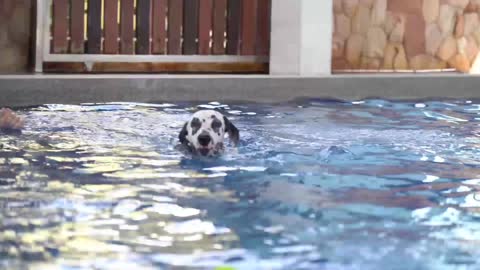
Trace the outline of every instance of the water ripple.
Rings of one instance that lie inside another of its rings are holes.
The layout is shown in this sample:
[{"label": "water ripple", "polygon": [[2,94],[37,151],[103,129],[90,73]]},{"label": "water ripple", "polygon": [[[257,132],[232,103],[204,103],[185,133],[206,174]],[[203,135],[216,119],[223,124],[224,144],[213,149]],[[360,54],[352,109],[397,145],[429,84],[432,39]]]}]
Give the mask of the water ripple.
[{"label": "water ripple", "polygon": [[[53,104],[18,111],[28,119],[23,134],[5,134],[0,141],[0,268],[13,269],[204,269],[475,269],[480,267],[478,246],[480,231],[480,174],[478,114],[480,106],[476,101],[448,101],[394,102],[383,100],[366,100],[351,102],[305,100],[294,103],[270,105],[226,104],[215,102],[204,104],[169,104],[121,103],[70,105]],[[198,108],[216,109],[224,113],[241,131],[241,143],[237,150],[228,147],[225,155],[219,159],[201,160],[182,154],[175,149],[178,133],[190,114]]]}]

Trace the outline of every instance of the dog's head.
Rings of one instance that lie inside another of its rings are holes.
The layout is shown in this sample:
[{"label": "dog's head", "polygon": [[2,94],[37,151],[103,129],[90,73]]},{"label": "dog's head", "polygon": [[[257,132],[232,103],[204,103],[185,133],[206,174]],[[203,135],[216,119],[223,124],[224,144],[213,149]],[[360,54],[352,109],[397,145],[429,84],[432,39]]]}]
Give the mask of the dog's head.
[{"label": "dog's head", "polygon": [[185,145],[195,153],[204,156],[215,156],[221,154],[224,149],[224,138],[226,133],[228,134],[231,141],[237,146],[239,139],[239,131],[226,117],[217,111],[209,110],[201,110],[192,115],[189,121],[184,126],[179,135],[179,139],[182,144]]}]

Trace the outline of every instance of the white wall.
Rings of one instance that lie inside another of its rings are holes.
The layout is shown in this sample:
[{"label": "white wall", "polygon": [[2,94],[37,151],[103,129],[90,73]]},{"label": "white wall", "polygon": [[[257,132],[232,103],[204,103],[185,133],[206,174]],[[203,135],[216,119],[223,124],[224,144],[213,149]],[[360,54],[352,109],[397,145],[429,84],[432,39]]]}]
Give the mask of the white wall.
[{"label": "white wall", "polygon": [[332,37],[333,21],[333,13],[332,0],[272,0],[272,27],[271,40],[270,73],[273,75],[287,75],[310,76],[327,75],[331,74]]}]

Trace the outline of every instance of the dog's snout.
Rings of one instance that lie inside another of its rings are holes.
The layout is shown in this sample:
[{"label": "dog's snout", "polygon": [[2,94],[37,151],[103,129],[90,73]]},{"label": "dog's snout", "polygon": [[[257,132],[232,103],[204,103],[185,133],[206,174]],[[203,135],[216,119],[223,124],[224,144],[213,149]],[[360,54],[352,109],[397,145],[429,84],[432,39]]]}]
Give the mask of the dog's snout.
[{"label": "dog's snout", "polygon": [[209,134],[202,134],[198,136],[198,140],[200,144],[200,145],[204,146],[208,146],[211,141],[211,138]]}]

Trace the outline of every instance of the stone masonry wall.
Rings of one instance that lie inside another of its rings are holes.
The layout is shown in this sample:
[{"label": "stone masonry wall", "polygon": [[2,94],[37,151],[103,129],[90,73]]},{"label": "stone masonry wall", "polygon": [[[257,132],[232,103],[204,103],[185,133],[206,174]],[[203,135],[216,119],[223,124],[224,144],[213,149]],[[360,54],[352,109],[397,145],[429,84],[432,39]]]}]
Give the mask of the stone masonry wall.
[{"label": "stone masonry wall", "polygon": [[29,71],[29,61],[31,38],[31,26],[32,14],[31,12],[33,0],[0,0],[0,73],[24,73]]},{"label": "stone masonry wall", "polygon": [[477,57],[480,43],[480,0],[334,0],[333,70],[355,69],[378,70],[421,70],[454,68],[459,71],[466,72],[475,72],[480,69],[480,61]]}]

